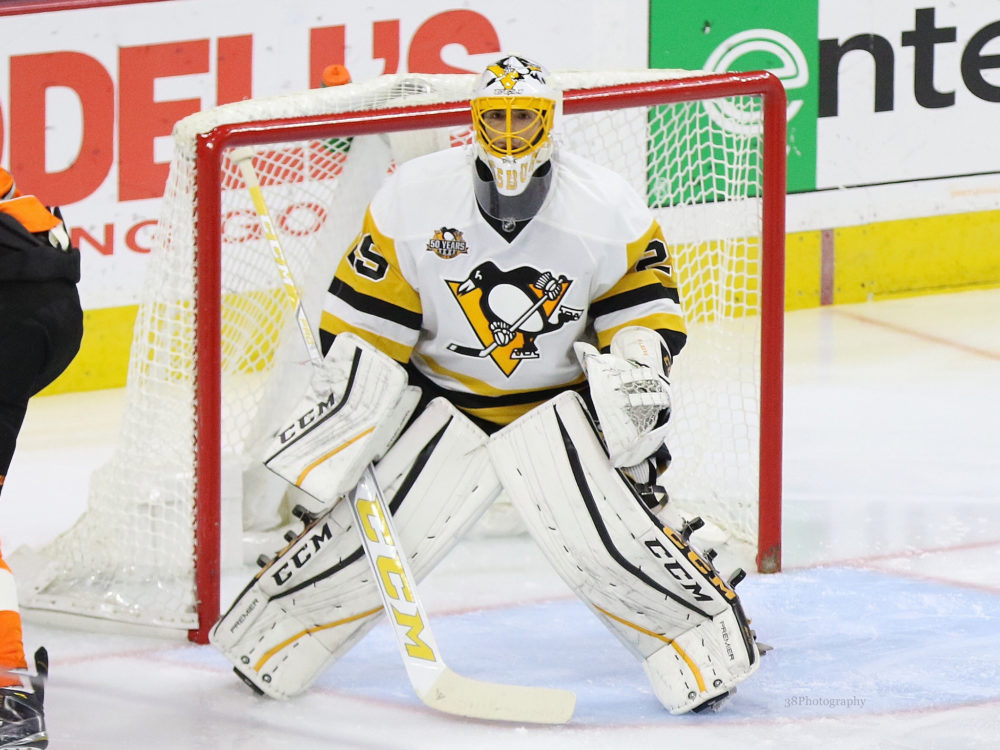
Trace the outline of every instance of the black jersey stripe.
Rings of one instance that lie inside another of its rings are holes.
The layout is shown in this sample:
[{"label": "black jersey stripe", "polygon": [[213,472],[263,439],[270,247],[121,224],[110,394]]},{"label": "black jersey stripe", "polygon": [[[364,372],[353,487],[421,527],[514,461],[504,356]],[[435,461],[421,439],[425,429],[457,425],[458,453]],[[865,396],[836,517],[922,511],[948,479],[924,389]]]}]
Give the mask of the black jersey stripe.
[{"label": "black jersey stripe", "polygon": [[336,335],[321,328],[319,330],[319,340],[321,352],[325,357],[333,343]]},{"label": "black jersey stripe", "polygon": [[679,294],[676,288],[670,288],[654,283],[628,290],[604,299],[592,302],[590,306],[590,315],[594,318],[640,305],[644,303],[653,302],[668,299],[679,304]]},{"label": "black jersey stripe", "polygon": [[664,341],[667,348],[670,353],[671,357],[677,356],[684,347],[687,339],[687,334],[670,329],[665,329],[661,328],[655,330]]},{"label": "black jersey stripe", "polygon": [[581,391],[586,389],[586,382],[581,383],[499,395],[487,395],[456,391],[442,387],[429,379],[409,362],[407,366],[411,384],[420,386],[425,393],[444,397],[460,410],[493,409],[539,403],[554,397],[567,390]]},{"label": "black jersey stripe", "polygon": [[329,293],[337,297],[353,308],[367,314],[387,320],[404,327],[419,332],[422,324],[422,315],[398,306],[387,300],[367,295],[359,292],[338,278],[334,278],[329,287]]}]

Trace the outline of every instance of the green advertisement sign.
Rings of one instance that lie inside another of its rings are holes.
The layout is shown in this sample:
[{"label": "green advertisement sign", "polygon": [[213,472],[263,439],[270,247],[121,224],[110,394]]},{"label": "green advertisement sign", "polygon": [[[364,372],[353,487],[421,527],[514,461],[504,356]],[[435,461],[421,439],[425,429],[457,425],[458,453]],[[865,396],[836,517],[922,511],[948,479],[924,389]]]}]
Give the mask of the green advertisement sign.
[{"label": "green advertisement sign", "polygon": [[816,185],[817,96],[818,28],[818,0],[705,0],[695,3],[684,0],[650,0],[649,66],[655,68],[677,68],[717,72],[769,70],[783,80],[788,98],[788,190],[793,193],[814,190]]}]

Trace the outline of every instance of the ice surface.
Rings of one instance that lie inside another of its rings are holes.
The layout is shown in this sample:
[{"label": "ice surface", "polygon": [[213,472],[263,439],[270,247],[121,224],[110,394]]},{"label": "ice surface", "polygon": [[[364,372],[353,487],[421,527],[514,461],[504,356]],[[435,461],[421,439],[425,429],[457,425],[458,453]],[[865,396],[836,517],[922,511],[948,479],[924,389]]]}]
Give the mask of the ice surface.
[{"label": "ice surface", "polygon": [[[671,717],[655,700],[639,665],[554,575],[527,538],[464,541],[421,586],[440,647],[451,668],[470,677],[573,689],[579,696],[575,718],[565,727],[517,726],[459,719],[427,709],[412,695],[388,628],[380,625],[302,697],[281,703],[252,695],[213,649],[167,638],[62,627],[27,617],[26,646],[47,645],[52,659],[47,712],[54,749],[161,748],[375,749],[702,747],[777,748],[993,748],[1000,732],[1000,461],[1000,290],[987,290],[795,312],[787,315],[785,438],[785,572],[774,576],[752,575],[738,587],[760,639],[773,646],[759,670],[718,714]],[[0,526],[6,551],[43,543],[70,524],[84,507],[88,473],[108,455],[115,433],[121,396],[114,391],[44,398],[33,402],[0,506]]]}]

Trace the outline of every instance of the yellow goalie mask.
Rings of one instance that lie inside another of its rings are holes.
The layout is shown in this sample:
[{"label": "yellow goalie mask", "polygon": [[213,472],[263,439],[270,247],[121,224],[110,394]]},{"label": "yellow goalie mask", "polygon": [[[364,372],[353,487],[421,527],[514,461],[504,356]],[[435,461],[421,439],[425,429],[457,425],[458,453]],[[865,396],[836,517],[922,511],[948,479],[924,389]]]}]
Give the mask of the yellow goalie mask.
[{"label": "yellow goalie mask", "polygon": [[551,134],[558,100],[557,95],[547,84],[547,71],[541,66],[520,56],[507,56],[490,65],[484,72],[471,102],[471,108],[479,159],[489,168],[499,196],[517,196],[523,194],[536,171],[549,160],[552,149]]}]

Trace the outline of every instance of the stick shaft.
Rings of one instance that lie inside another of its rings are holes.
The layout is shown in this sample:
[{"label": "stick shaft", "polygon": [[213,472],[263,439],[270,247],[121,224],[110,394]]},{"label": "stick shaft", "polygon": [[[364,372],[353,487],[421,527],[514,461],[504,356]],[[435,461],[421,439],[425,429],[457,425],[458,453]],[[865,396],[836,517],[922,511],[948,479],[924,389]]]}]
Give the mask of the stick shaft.
[{"label": "stick shaft", "polygon": [[266,205],[256,171],[252,163],[253,150],[248,148],[234,150],[231,157],[241,170],[249,194],[251,198],[263,233],[270,247],[273,259],[279,272],[285,292],[294,307],[297,324],[310,358],[314,365],[321,364],[323,357],[312,331],[304,305],[300,289],[295,280]]},{"label": "stick shaft", "polygon": [[394,527],[372,467],[368,466],[350,498],[351,507],[384,604],[385,611],[395,635],[408,676],[418,697],[427,705],[440,711],[472,718],[552,724],[568,722],[575,708],[575,696],[571,691],[485,682],[464,677],[452,671],[444,662],[430,627],[430,622],[415,590],[415,579],[403,552],[398,546],[399,536]]}]

